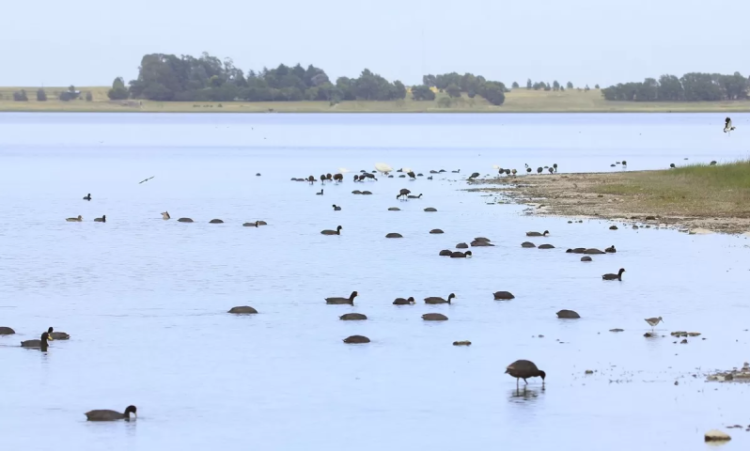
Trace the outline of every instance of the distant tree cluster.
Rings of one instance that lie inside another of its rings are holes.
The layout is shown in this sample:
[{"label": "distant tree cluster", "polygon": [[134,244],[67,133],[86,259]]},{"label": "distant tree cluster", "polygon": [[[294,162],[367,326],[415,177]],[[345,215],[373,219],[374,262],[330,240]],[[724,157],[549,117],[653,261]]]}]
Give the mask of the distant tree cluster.
[{"label": "distant tree cluster", "polygon": [[[129,97],[161,101],[295,101],[308,100],[338,102],[344,100],[375,100],[380,101],[402,99],[406,97],[406,87],[399,81],[391,82],[367,69],[363,70],[358,78],[339,77],[333,84],[324,70],[311,65],[305,68],[298,64],[292,67],[281,64],[275,69],[264,68],[261,72],[250,71],[246,74],[234,65],[232,60],[227,58],[223,61],[204,52],[200,58],[184,55],[180,57],[164,54],[150,54],[143,57],[137,79],[130,82]],[[123,98],[124,93],[117,78],[110,93],[110,99]]]},{"label": "distant tree cluster", "polygon": [[80,91],[76,90],[75,86],[71,85],[68,89],[67,91],[64,91],[59,94],[59,100],[64,101],[68,101],[78,99],[80,95]]},{"label": "distant tree cluster", "polygon": [[709,101],[732,100],[743,100],[748,98],[748,88],[750,88],[750,81],[736,71],[733,75],[729,75],[702,73],[688,73],[679,78],[673,75],[662,75],[658,81],[653,78],[647,78],[642,82],[621,83],[601,90],[605,100],[618,101],[639,101],[643,102],[654,101]]},{"label": "distant tree cluster", "polygon": [[435,96],[433,92],[430,97],[426,92],[433,87],[448,94],[452,98],[456,98],[461,97],[462,93],[466,93],[469,98],[473,98],[478,95],[484,98],[492,104],[498,106],[503,104],[505,100],[505,93],[509,91],[502,82],[496,81],[488,81],[482,76],[476,76],[470,73],[460,74],[453,72],[445,74],[423,76],[423,85],[412,88],[412,96],[414,100],[434,100]]},{"label": "distant tree cluster", "polygon": [[13,97],[14,101],[28,101],[28,97],[26,91],[22,89],[22,90],[14,92]]}]

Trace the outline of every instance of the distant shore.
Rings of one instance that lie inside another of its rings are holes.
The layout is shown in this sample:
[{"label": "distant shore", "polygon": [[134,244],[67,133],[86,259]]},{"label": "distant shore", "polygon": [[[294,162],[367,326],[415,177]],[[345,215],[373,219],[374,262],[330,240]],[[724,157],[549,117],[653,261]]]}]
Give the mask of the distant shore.
[{"label": "distant shore", "polygon": [[517,203],[530,205],[530,214],[560,216],[574,218],[592,218],[613,220],[650,227],[665,226],[701,233],[708,231],[735,234],[750,232],[750,162],[739,162],[730,164],[713,166],[697,165],[669,170],[601,173],[579,173],[496,178],[474,181],[470,190],[502,194]]},{"label": "distant shore", "polygon": [[[582,91],[570,90],[561,92],[517,89],[506,94],[506,102],[501,106],[494,106],[478,96],[472,99],[465,96],[452,99],[441,93],[435,101],[416,101],[408,99],[393,101],[346,101],[333,105],[328,102],[302,101],[296,102],[164,102],[141,100],[110,101],[107,96],[108,87],[77,87],[82,93],[91,93],[91,102],[82,99],[65,102],[57,99],[55,95],[66,88],[44,88],[50,98],[46,101],[37,101],[35,95],[36,87],[0,87],[0,112],[73,112],[96,113],[100,112],[195,113],[505,113],[709,113],[750,112],[750,101],[704,102],[616,102],[604,100],[599,90]],[[12,93],[24,88],[30,100],[18,102],[13,100]]]}]

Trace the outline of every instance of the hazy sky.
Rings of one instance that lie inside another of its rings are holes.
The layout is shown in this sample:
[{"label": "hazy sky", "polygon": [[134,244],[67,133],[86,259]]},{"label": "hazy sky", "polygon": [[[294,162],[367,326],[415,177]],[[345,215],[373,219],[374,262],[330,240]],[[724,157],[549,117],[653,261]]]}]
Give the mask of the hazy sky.
[{"label": "hazy sky", "polygon": [[738,71],[750,76],[750,37],[747,22],[750,17],[750,0],[727,3],[704,0],[461,0],[293,0],[260,2],[249,0],[66,0],[2,1],[3,22],[0,31],[3,64],[0,73],[0,86],[109,85],[116,76],[133,79],[144,53],[199,54],[204,51],[220,58],[231,57],[237,66],[245,70],[300,62],[324,68],[330,77],[355,76],[365,67],[390,79],[399,79],[408,85],[419,83],[423,73],[468,72],[509,83],[528,79],[606,85],[669,73],[679,75],[691,71],[731,73]]}]

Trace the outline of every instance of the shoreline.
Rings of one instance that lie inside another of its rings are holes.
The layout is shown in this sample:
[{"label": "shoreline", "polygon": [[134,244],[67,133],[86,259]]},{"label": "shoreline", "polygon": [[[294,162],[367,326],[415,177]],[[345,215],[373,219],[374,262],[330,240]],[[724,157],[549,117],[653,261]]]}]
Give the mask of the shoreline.
[{"label": "shoreline", "polygon": [[176,110],[172,111],[166,110],[125,110],[77,109],[21,110],[0,108],[0,113],[23,113],[32,114],[43,113],[62,114],[69,113],[94,114],[98,113],[107,114],[117,113],[138,114],[146,113],[151,114],[246,114],[250,115],[261,114],[382,114],[408,114],[412,115],[423,114],[511,114],[611,114],[702,114],[726,112],[731,113],[750,113],[750,109],[746,110],[687,110],[683,111],[663,110],[651,110],[647,111],[637,110],[620,110],[616,111],[586,110],[575,111],[557,110],[542,111],[514,110],[495,111],[477,110],[432,110],[418,111],[410,110],[402,111],[394,110],[390,111],[362,110],[332,111],[312,111],[308,110],[298,111],[276,111],[272,112],[256,111],[188,111]]},{"label": "shoreline", "polygon": [[614,108],[608,109],[528,109],[499,106],[491,109],[437,108],[413,109],[368,109],[304,108],[296,109],[297,105],[283,105],[272,111],[260,108],[248,108],[246,103],[230,108],[195,109],[177,108],[156,108],[152,106],[146,108],[122,107],[115,105],[101,105],[97,107],[83,108],[10,108],[0,104],[0,113],[127,113],[131,114],[148,113],[175,114],[491,114],[622,114],[698,114],[721,113],[750,113],[750,102],[746,108],[729,108],[719,106],[701,109],[662,108],[658,107],[647,109]]},{"label": "shoreline", "polygon": [[[750,100],[698,102],[634,102],[605,100],[599,90],[552,92],[517,89],[507,92],[502,106],[495,106],[479,96],[472,98],[463,95],[457,98],[450,98],[444,93],[437,93],[436,99],[431,101],[416,101],[408,96],[403,99],[386,101],[348,100],[332,105],[327,101],[308,101],[304,100],[288,102],[277,101],[257,102],[241,101],[155,101],[140,99],[110,100],[108,94],[110,88],[105,86],[77,87],[90,101],[81,98],[65,102],[59,99],[60,93],[68,89],[61,87],[44,87],[48,97],[46,101],[35,100],[35,87],[0,87],[0,112],[86,112],[124,112],[135,113],[148,112],[193,113],[274,113],[403,114],[407,113],[436,114],[496,114],[547,113],[556,114],[573,113],[586,114],[609,113],[729,113],[750,112]],[[13,94],[20,90],[27,91],[28,101],[13,101]]]},{"label": "shoreline", "polygon": [[669,228],[692,234],[720,233],[750,236],[750,215],[747,211],[723,212],[711,208],[706,204],[709,200],[686,199],[682,202],[668,202],[657,204],[651,202],[648,184],[638,184],[643,179],[661,176],[671,171],[650,170],[644,171],[591,173],[569,173],[549,175],[526,175],[515,178],[507,177],[471,181],[469,191],[499,194],[514,204],[527,205],[526,214],[541,216],[551,216],[571,219],[599,219],[650,228]]}]

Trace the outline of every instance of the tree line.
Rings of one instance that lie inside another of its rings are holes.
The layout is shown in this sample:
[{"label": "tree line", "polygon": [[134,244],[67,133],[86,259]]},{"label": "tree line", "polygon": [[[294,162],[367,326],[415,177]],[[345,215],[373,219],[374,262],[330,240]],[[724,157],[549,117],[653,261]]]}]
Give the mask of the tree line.
[{"label": "tree line", "polygon": [[[405,85],[399,79],[392,82],[366,68],[357,78],[339,77],[333,82],[323,69],[310,65],[306,69],[299,64],[292,66],[281,64],[275,68],[244,72],[228,58],[223,61],[204,52],[198,59],[189,55],[149,54],[142,58],[137,79],[130,81],[127,88],[122,78],[116,78],[108,95],[112,99],[140,98],[159,101],[229,101],[240,100],[253,102],[268,101],[328,101],[334,104],[342,101],[361,100],[383,101],[404,99],[408,93]],[[423,84],[411,88],[412,99],[419,101],[435,100],[434,88],[452,97],[461,97],[463,92],[471,98],[479,95],[495,105],[502,105],[507,90],[504,84],[471,74],[450,73],[441,75],[427,75],[423,77]]]},{"label": "tree line", "polygon": [[138,78],[130,81],[128,89],[121,78],[115,79],[109,98],[118,99],[130,97],[161,101],[294,101],[309,100],[337,102],[344,100],[392,100],[406,97],[406,87],[399,81],[391,82],[367,69],[363,70],[358,78],[339,77],[334,83],[323,70],[312,65],[305,68],[298,64],[292,67],[282,64],[275,68],[244,72],[235,66],[231,59],[222,60],[205,53],[200,57],[151,54],[143,56],[139,70]]},{"label": "tree line", "polygon": [[[55,92],[59,100],[64,101],[69,101],[78,99],[83,100],[84,99],[89,102],[93,101],[93,96],[91,92],[86,92],[82,98],[81,96],[81,92],[77,90],[72,84],[66,91]],[[28,95],[25,89],[22,89],[17,91],[13,92],[13,100],[19,102],[24,101],[24,102],[29,100]],[[44,88],[39,88],[36,92],[36,101],[44,102],[48,100],[47,94]]]},{"label": "tree line", "polygon": [[642,82],[621,83],[601,90],[605,100],[616,101],[634,101],[638,102],[659,101],[691,102],[698,101],[748,100],[748,88],[750,88],[750,81],[738,72],[729,75],[692,72],[679,77],[672,75],[663,75],[657,80],[653,78],[647,78]]}]

